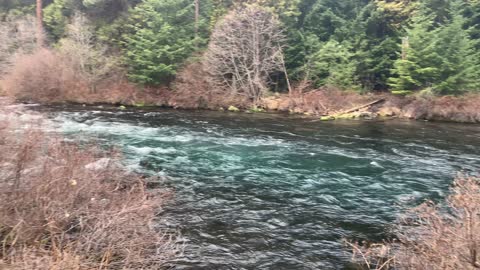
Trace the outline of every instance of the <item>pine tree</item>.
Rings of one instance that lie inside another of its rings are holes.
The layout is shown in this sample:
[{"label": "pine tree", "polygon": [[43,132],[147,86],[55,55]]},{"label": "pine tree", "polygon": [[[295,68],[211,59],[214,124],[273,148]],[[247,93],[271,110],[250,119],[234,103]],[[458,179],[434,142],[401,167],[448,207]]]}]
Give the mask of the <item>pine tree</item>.
[{"label": "pine tree", "polygon": [[397,61],[395,61],[393,71],[394,77],[390,78],[389,82],[393,90],[417,90],[431,86],[440,79],[440,66],[442,62],[442,58],[437,50],[435,45],[437,36],[439,30],[433,28],[433,20],[431,16],[421,14],[415,17],[411,26],[406,31],[406,35],[402,40],[401,52]]},{"label": "pine tree", "polygon": [[134,8],[130,17],[130,22],[127,26],[130,32],[123,36],[124,40],[126,56],[126,63],[129,68],[128,77],[133,81],[142,84],[155,85],[167,83],[171,81],[180,65],[191,55],[195,48],[195,19],[193,1],[187,0],[145,0],[142,4]]},{"label": "pine tree", "polygon": [[467,91],[473,91],[480,86],[479,79],[480,70],[478,53],[475,49],[475,43],[464,28],[466,20],[461,14],[462,10],[460,1],[450,3],[452,7],[446,17],[452,18],[443,24],[438,26],[437,15],[428,8],[424,10],[430,14],[418,16],[411,27],[406,31],[407,35],[404,39],[401,57],[395,63],[394,72],[396,76],[390,79],[390,84],[394,90],[418,90],[430,87],[438,94],[458,94]]},{"label": "pine tree", "polygon": [[460,6],[454,7],[451,22],[443,27],[438,33],[436,45],[437,50],[441,52],[442,60],[440,76],[441,80],[432,87],[442,94],[458,94],[465,91],[471,91],[479,89],[480,83],[480,76],[479,53],[475,49],[475,43],[463,28],[466,23],[466,19],[460,14]]}]

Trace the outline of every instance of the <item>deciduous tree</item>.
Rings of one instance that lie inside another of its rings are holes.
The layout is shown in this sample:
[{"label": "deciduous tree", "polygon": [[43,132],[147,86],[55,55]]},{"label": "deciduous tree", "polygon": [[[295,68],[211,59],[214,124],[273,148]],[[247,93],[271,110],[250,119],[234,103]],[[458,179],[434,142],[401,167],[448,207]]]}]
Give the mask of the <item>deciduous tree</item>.
[{"label": "deciduous tree", "polygon": [[266,94],[272,81],[270,76],[275,72],[283,71],[282,54],[282,45],[284,37],[279,20],[274,14],[257,6],[251,6],[243,8],[239,8],[230,13],[218,23],[211,37],[206,56],[206,65],[211,77],[212,83],[221,88],[225,89],[231,94],[240,94],[252,99],[255,105]]}]

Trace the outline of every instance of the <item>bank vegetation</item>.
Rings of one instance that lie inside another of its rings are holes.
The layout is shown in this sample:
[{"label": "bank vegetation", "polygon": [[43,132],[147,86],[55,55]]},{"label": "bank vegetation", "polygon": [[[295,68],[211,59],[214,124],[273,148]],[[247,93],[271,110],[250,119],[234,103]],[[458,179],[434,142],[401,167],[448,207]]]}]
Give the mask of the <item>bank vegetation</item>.
[{"label": "bank vegetation", "polygon": [[81,145],[64,140],[61,136],[43,131],[48,124],[38,115],[26,114],[13,107],[2,104],[0,108],[0,269],[161,269],[181,251],[181,247],[176,241],[176,232],[160,228],[154,221],[171,196],[171,192],[163,188],[147,187],[146,179],[127,171],[118,163],[119,154],[115,151],[107,151],[91,145]]},{"label": "bank vegetation", "polygon": [[396,237],[392,240],[378,244],[364,243],[348,243],[353,252],[353,261],[357,263],[360,269],[374,269],[378,270],[397,269],[478,269],[480,265],[480,237],[478,233],[480,229],[480,179],[475,177],[458,176],[455,181],[450,194],[444,203],[436,203],[429,201],[409,211],[401,217],[391,232]]},{"label": "bank vegetation", "polygon": [[[480,122],[478,111],[480,80],[480,22],[477,15],[480,9],[479,1],[445,0],[385,1],[378,0],[306,1],[302,0],[286,1],[251,0],[247,1],[215,0],[147,0],[97,1],[63,0],[22,1],[10,0],[0,7],[0,91],[23,102],[57,103],[68,102],[87,104],[103,103],[138,106],[165,106],[177,108],[227,110],[228,108],[255,111],[269,110],[320,116],[324,119],[392,117],[469,122]],[[379,99],[384,101],[349,114],[344,112]]]}]

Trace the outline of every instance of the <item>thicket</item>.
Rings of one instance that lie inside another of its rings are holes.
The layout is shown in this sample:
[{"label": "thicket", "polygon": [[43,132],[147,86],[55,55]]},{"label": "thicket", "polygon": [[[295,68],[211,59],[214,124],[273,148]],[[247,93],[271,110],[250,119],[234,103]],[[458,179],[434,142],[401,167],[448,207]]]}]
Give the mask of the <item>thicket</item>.
[{"label": "thicket", "polygon": [[157,188],[148,188],[145,179],[127,171],[116,161],[119,156],[118,152],[102,150],[97,147],[67,142],[57,135],[43,133],[41,120],[38,116],[26,114],[21,118],[17,116],[23,112],[5,107],[0,103],[0,269],[160,269],[182,249],[175,242],[176,232],[170,232],[158,229],[154,224],[156,217],[170,196],[170,191]]},{"label": "thicket", "polygon": [[[90,35],[87,40],[80,41],[86,51],[79,50],[80,57],[74,54],[73,58],[100,59],[82,70],[91,90],[95,91],[98,77],[113,75],[100,65],[106,59],[117,64],[116,74],[125,75],[130,81],[145,87],[169,86],[176,83],[177,75],[192,62],[205,63],[206,72],[213,73],[210,87],[217,86],[221,80],[230,90],[226,95],[248,92],[251,100],[258,100],[260,90],[242,91],[231,85],[243,83],[243,76],[256,76],[248,70],[232,70],[230,65],[222,65],[227,53],[242,54],[230,56],[236,64],[243,57],[253,59],[258,51],[232,46],[243,51],[225,50],[222,55],[218,55],[219,38],[243,32],[245,41],[249,39],[244,17],[231,15],[245,13],[245,9],[255,9],[270,16],[270,26],[279,29],[283,38],[272,43],[278,43],[278,53],[268,70],[261,71],[262,75],[249,81],[261,86],[261,96],[268,90],[290,92],[294,86],[309,84],[315,89],[323,86],[360,91],[417,91],[429,89],[437,95],[460,94],[480,91],[480,16],[480,1],[474,0],[340,0],[296,0],[292,1],[246,0],[43,0],[43,21],[51,48],[66,47],[66,40],[75,40],[70,29],[80,13],[89,21]],[[4,0],[0,6],[0,35],[5,36],[5,32],[18,33],[12,22],[33,13],[35,0]],[[4,62],[4,55],[21,46],[13,41],[7,41],[0,49],[0,62]],[[272,53],[269,41],[257,44],[262,52]],[[251,22],[255,21],[255,15],[251,14]],[[255,60],[261,62],[269,57]],[[89,50],[94,53],[86,55]],[[215,61],[220,64],[212,66]]]},{"label": "thicket", "polygon": [[427,202],[415,208],[404,215],[393,231],[396,236],[395,240],[380,244],[350,243],[353,250],[353,260],[365,269],[385,270],[390,269],[478,269],[480,265],[480,237],[477,233],[480,229],[480,179],[473,177],[465,177],[461,176],[456,179],[451,193],[448,197],[445,204],[436,204],[432,202]]}]

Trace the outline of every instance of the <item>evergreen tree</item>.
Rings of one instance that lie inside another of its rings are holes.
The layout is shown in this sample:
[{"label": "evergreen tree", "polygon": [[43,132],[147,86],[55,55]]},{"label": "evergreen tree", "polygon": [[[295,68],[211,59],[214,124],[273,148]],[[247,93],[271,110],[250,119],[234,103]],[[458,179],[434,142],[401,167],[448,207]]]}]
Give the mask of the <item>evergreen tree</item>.
[{"label": "evergreen tree", "polygon": [[[403,47],[403,52],[400,59],[396,61],[394,72],[397,76],[390,80],[392,88],[396,90],[417,90],[430,87],[439,94],[457,94],[466,91],[472,91],[479,88],[479,64],[478,51],[475,51],[475,43],[463,28],[467,20],[461,14],[461,8],[458,1],[452,7],[448,15],[451,19],[444,24],[436,27],[436,14],[422,15],[417,18],[411,28],[407,30],[407,36],[404,40]],[[432,12],[428,8],[426,12]]]},{"label": "evergreen tree", "polygon": [[438,36],[436,44],[437,51],[441,52],[442,58],[440,73],[440,81],[434,84],[434,89],[443,94],[458,94],[464,91],[472,91],[480,88],[480,73],[479,56],[478,51],[475,51],[475,43],[463,28],[466,22],[465,18],[461,16],[458,9],[452,16],[452,21],[448,24],[442,27],[441,31],[438,32]]},{"label": "evergreen tree", "polygon": [[433,17],[422,14],[414,18],[411,26],[406,31],[406,36],[402,39],[401,52],[398,59],[394,64],[393,74],[396,76],[389,79],[392,90],[417,90],[431,86],[439,80],[440,72],[439,68],[442,61],[442,58],[436,48],[435,44],[437,36],[439,30],[433,28]]},{"label": "evergreen tree", "polygon": [[187,0],[146,0],[141,4],[134,8],[130,16],[130,21],[127,25],[130,32],[123,36],[126,56],[126,63],[129,68],[128,77],[133,81],[142,84],[156,85],[170,82],[174,77],[178,68],[183,62],[188,57],[193,53],[195,46],[195,26],[193,1]]},{"label": "evergreen tree", "polygon": [[379,8],[372,2],[363,8],[353,25],[354,26],[350,35],[351,45],[355,50],[355,57],[357,61],[357,75],[363,89],[368,90],[385,90],[388,88],[387,81],[390,76],[394,61],[397,59],[398,43],[397,31],[396,26],[386,23],[389,19],[389,14],[383,9]]}]

